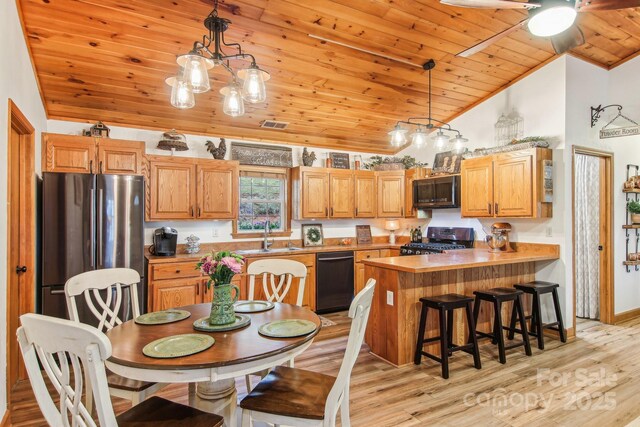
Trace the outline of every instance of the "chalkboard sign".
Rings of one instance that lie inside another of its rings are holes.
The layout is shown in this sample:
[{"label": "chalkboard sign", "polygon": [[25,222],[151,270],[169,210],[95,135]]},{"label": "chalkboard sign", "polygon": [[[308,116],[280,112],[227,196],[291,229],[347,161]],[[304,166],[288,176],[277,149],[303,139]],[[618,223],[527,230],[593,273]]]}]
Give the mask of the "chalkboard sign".
[{"label": "chalkboard sign", "polygon": [[370,225],[356,225],[356,234],[357,244],[371,244],[372,242],[372,237],[371,232]]},{"label": "chalkboard sign", "polygon": [[350,169],[350,161],[349,154],[344,153],[340,153],[330,152],[329,155],[332,163],[332,167],[338,169]]}]

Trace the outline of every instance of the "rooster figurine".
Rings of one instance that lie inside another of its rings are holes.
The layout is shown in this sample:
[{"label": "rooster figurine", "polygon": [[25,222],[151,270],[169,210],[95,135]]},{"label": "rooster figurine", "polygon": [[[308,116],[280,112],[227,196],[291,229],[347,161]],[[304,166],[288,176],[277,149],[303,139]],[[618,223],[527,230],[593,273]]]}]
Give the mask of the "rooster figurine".
[{"label": "rooster figurine", "polygon": [[316,160],[316,156],[315,152],[313,152],[309,153],[306,147],[303,149],[302,158],[304,167],[305,166],[313,166],[314,161]]},{"label": "rooster figurine", "polygon": [[207,151],[211,153],[214,159],[221,160],[225,159],[226,151],[226,144],[224,138],[220,138],[220,142],[217,148],[212,141],[208,140],[206,143]]}]

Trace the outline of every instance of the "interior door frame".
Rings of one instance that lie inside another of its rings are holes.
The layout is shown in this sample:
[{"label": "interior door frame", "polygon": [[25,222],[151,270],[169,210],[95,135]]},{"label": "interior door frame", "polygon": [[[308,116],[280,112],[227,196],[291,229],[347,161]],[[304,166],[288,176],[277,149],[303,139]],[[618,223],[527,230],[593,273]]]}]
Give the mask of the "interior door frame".
[{"label": "interior door frame", "polygon": [[[601,226],[601,231],[604,235],[603,250],[601,256],[605,257],[604,264],[604,271],[600,271],[600,322],[607,324],[615,324],[614,276],[613,269],[614,250],[613,233],[613,210],[614,202],[613,179],[614,153],[581,146],[573,146],[572,155],[572,178],[571,182],[572,196],[571,200],[572,224],[571,230],[572,234],[573,258],[573,323],[576,327],[576,306],[577,300],[576,296],[577,282],[576,266],[575,203],[575,158],[577,154],[597,157],[604,160],[604,169],[601,173],[601,182],[604,182],[605,199],[601,198],[601,218],[604,218],[604,227]],[[602,211],[604,205],[604,213]]]},{"label": "interior door frame", "polygon": [[[24,194],[24,203],[21,207],[21,220],[25,220],[25,233],[21,237],[21,250],[24,255],[24,264],[29,268],[24,276],[24,285],[21,290],[17,314],[35,311],[35,246],[36,220],[35,211],[36,207],[35,190],[35,129],[13,101],[8,99],[7,144],[7,196],[11,198],[12,162],[12,150],[21,150],[20,144],[24,149],[24,156],[19,157],[25,172],[20,175],[26,179],[21,184],[21,194]],[[7,304],[6,317],[7,337],[6,342],[6,355],[7,359],[6,374],[7,403],[10,404],[13,382],[13,372],[10,357],[11,347],[19,346],[15,337],[10,331],[11,325],[10,320],[13,312]],[[7,254],[7,301],[17,301],[19,297],[13,295],[11,283],[12,277],[15,273],[15,266],[10,265],[11,255],[8,249]],[[16,130],[20,136],[19,146],[15,147],[11,137],[12,129]],[[11,209],[7,209],[7,227],[11,227],[14,220],[11,214]],[[9,240],[8,246],[12,244]]]}]

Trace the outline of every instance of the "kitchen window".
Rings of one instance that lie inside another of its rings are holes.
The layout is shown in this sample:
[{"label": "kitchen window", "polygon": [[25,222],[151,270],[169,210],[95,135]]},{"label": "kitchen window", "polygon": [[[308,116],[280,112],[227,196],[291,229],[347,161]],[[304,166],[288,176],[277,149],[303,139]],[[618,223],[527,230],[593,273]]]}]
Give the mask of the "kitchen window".
[{"label": "kitchen window", "polygon": [[288,201],[289,191],[289,170],[284,168],[255,167],[243,166],[240,170],[238,219],[236,223],[234,237],[252,237],[263,234],[266,221],[270,222],[271,236],[290,235],[289,217],[288,213],[289,205]]}]

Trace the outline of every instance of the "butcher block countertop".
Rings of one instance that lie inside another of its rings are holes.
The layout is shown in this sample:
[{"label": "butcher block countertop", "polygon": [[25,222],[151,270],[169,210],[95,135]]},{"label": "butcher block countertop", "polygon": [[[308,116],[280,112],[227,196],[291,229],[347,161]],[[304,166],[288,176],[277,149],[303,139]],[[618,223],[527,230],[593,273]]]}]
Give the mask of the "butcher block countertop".
[{"label": "butcher block countertop", "polygon": [[479,248],[450,251],[448,253],[424,255],[403,256],[384,258],[362,260],[365,265],[392,270],[413,273],[425,273],[450,270],[499,265],[552,260],[559,260],[559,245],[535,244],[525,244],[517,248],[517,252],[501,253],[492,253],[486,248]]}]

